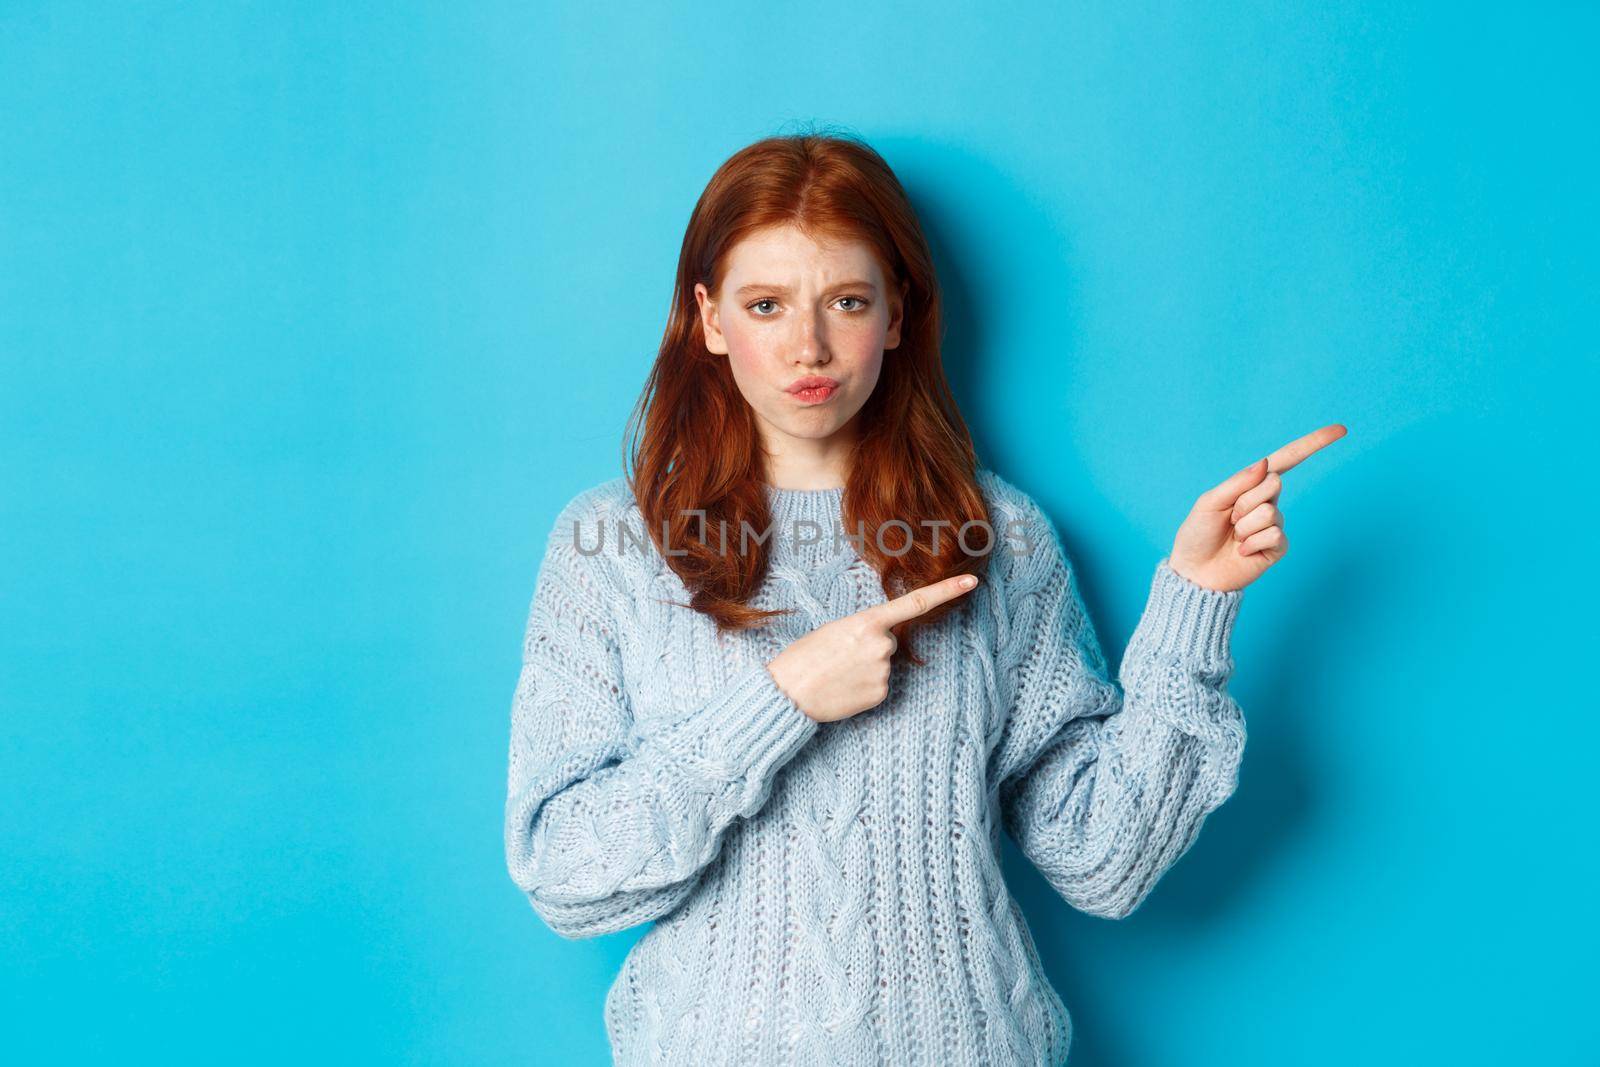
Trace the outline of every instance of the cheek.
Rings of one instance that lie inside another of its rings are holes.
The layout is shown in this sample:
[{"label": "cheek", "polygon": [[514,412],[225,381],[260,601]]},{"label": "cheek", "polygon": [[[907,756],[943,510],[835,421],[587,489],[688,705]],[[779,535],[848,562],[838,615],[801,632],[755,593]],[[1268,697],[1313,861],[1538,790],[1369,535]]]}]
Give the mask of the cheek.
[{"label": "cheek", "polygon": [[774,379],[773,356],[766,350],[770,347],[751,335],[725,329],[724,334],[728,347],[727,360],[732,378],[747,400],[755,404],[767,391]]},{"label": "cheek", "polygon": [[769,354],[768,350],[772,344],[772,338],[768,335],[770,331],[751,330],[743,321],[723,323],[724,338],[729,348],[728,357],[733,364],[748,373],[754,370]]},{"label": "cheek", "polygon": [[841,333],[840,342],[849,348],[859,361],[865,362],[869,358],[881,358],[887,338],[888,320],[881,314],[869,319],[858,321],[852,324],[851,328]]},{"label": "cheek", "polygon": [[860,384],[863,392],[870,394],[879,378],[884,358],[884,353],[882,349],[876,349],[865,357],[858,367],[856,377]]},{"label": "cheek", "polygon": [[874,380],[878,374],[885,356],[882,331],[864,330],[846,339],[836,349],[836,354],[852,367],[857,377],[866,380]]},{"label": "cheek", "polygon": [[763,349],[746,338],[742,338],[732,333],[725,333],[729,351],[727,358],[735,378],[742,381],[751,381],[761,377],[763,365],[768,361]]}]

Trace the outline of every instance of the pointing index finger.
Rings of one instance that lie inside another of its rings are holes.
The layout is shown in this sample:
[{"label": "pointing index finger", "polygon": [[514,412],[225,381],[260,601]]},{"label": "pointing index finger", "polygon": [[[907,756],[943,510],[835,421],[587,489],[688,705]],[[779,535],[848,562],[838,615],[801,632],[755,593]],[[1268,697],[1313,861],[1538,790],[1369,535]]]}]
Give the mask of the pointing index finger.
[{"label": "pointing index finger", "polygon": [[1346,435],[1346,427],[1338,423],[1325,426],[1279,448],[1267,457],[1268,472],[1283,472],[1292,468],[1319,450]]},{"label": "pointing index finger", "polygon": [[971,575],[955,575],[932,584],[918,588],[878,605],[873,609],[874,615],[888,626],[893,626],[916,617],[966,593],[978,583],[974,580],[970,588],[962,584]]}]

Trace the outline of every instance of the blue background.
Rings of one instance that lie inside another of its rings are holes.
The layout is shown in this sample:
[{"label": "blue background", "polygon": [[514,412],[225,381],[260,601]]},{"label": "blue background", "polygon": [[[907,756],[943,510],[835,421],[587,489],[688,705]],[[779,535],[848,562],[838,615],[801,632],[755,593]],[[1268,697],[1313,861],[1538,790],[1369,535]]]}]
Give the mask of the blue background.
[{"label": "blue background", "polygon": [[1351,434],[1289,474],[1282,499],[1291,554],[1245,594],[1232,687],[1252,731],[1239,790],[1136,915],[1115,923],[1072,912],[1007,845],[1008,870],[1077,1027],[1073,1065],[1595,1062],[1595,782],[1594,605],[1596,18],[1591,6],[1201,4],[759,6],[36,4],[0,7],[0,700],[0,1009],[13,1062],[605,1063],[600,1002],[635,933],[567,943],[543,927],[504,871],[501,833],[510,697],[544,532],[573,492],[620,473],[621,429],[660,340],[682,228],[705,181],[731,151],[813,120],[860,132],[888,158],[912,193],[936,250],[950,305],[947,362],[986,463],[1039,498],[1060,529],[1113,662],[1136,622],[1152,569],[1196,494],[1286,441],[1335,420]]}]

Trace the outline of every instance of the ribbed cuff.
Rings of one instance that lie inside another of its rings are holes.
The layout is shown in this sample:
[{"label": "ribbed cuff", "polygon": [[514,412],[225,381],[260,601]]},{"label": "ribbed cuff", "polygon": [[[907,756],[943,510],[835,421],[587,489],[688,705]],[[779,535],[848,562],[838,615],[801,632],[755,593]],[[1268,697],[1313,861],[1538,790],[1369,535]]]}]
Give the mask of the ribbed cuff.
[{"label": "ribbed cuff", "polygon": [[1244,590],[1220,591],[1201,586],[1180,575],[1170,567],[1169,557],[1163,557],[1157,566],[1144,613],[1129,642],[1129,648],[1138,646],[1160,657],[1174,659],[1207,671],[1230,670],[1233,664],[1231,656],[1231,638]]},{"label": "ribbed cuff", "polygon": [[804,713],[778,686],[764,663],[756,662],[741,670],[717,696],[654,738],[669,749],[710,761],[718,767],[720,775],[730,781],[748,777],[762,778],[792,758],[817,731],[820,725]]}]

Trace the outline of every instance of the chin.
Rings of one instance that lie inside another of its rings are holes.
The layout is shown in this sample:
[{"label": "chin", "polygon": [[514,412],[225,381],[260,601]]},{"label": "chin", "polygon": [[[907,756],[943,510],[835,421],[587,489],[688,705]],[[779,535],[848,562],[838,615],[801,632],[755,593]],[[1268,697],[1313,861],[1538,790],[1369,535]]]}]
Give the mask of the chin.
[{"label": "chin", "polygon": [[784,431],[794,438],[824,440],[834,435],[843,426],[843,421],[830,418],[825,423],[811,420],[795,420],[784,426]]}]

